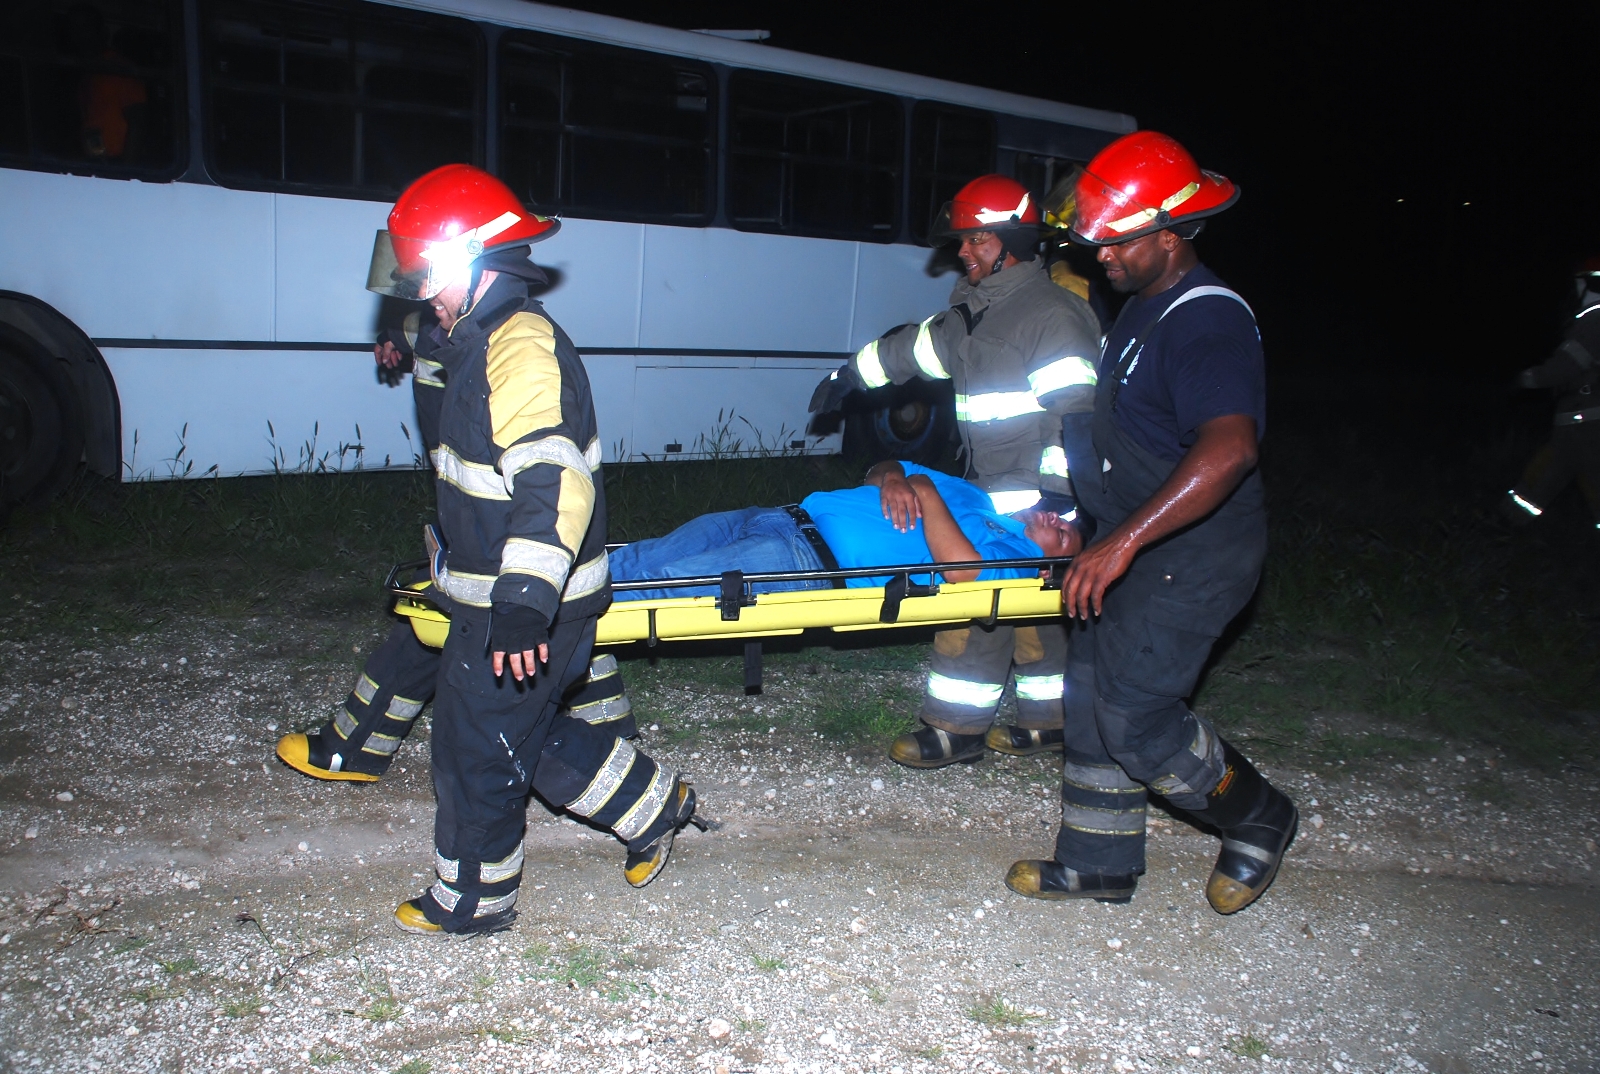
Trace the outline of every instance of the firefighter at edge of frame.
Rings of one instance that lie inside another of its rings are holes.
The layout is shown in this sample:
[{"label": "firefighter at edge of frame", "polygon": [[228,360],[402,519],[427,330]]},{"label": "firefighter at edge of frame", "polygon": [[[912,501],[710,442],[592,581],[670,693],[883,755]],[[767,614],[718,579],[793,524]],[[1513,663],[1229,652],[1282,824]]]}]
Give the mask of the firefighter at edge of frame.
[{"label": "firefighter at edge of frame", "polygon": [[[953,380],[957,424],[967,464],[965,476],[988,492],[998,513],[1013,515],[1038,508],[1072,519],[1074,509],[1063,441],[1063,418],[1085,425],[1091,408],[1100,326],[1088,303],[1078,294],[1053,282],[1039,254],[1043,224],[1039,205],[1019,182],[1000,175],[985,175],[966,184],[942,210],[931,232],[935,243],[956,241],[965,274],[951,293],[950,307],[917,324],[901,325],[869,343],[818,386],[808,408],[814,413],[836,411],[850,393],[921,378]],[[892,760],[911,767],[932,768],[979,759],[988,749],[1019,756],[1061,749],[1066,633],[1061,623],[972,625],[937,632],[917,730],[898,737],[888,749]],[[905,528],[917,524],[916,501],[896,482],[882,487],[883,514]],[[1007,679],[1015,676],[1017,725],[995,724]]]},{"label": "firefighter at edge of frame", "polygon": [[[285,734],[275,746],[279,760],[309,777],[333,781],[373,782],[383,778],[425,706],[433,699],[439,667],[439,652],[420,643],[407,620],[396,623],[383,643],[370,654],[342,706],[318,731]],[[391,384],[410,371],[419,433],[430,466],[439,443],[438,429],[446,376],[443,365],[431,356],[448,338],[440,324],[422,325],[420,311],[406,315],[400,327],[381,331],[373,349],[380,377]],[[567,714],[603,727],[619,738],[632,739],[638,732],[616,656],[604,653],[593,658],[586,676],[568,692],[562,701]]]},{"label": "firefighter at edge of frame", "polygon": [[435,692],[431,766],[437,803],[433,885],[395,909],[396,926],[413,933],[482,933],[507,928],[515,917],[524,866],[525,810],[530,791],[599,827],[609,828],[628,846],[624,875],[633,886],[648,884],[666,863],[676,833],[695,820],[696,793],[675,774],[606,729],[563,712],[561,697],[589,673],[596,620],[611,602],[605,546],[606,515],[597,427],[587,375],[572,342],[529,292],[546,278],[529,260],[530,244],[553,236],[560,222],[529,212],[502,182],[476,167],[457,163],[425,174],[402,193],[375,241],[367,288],[396,297],[429,302],[447,338],[430,355],[445,371],[435,463],[439,524],[426,530],[431,579],[452,613]]},{"label": "firefighter at edge of frame", "polygon": [[1215,911],[1229,915],[1253,903],[1270,885],[1297,828],[1297,807],[1186,703],[1217,637],[1249,600],[1258,582],[1266,545],[1264,496],[1256,464],[1265,415],[1264,359],[1252,310],[1200,261],[1192,243],[1207,219],[1235,203],[1239,189],[1223,176],[1200,170],[1187,150],[1166,135],[1141,130],[1110,143],[1079,177],[1072,240],[1095,246],[1112,288],[1131,295],[1107,337],[1099,365],[1090,458],[1071,458],[1081,510],[1094,517],[1099,537],[1075,558],[1063,582],[1063,606],[1075,629],[1069,649],[1061,823],[1053,859],[1016,861],[1005,879],[1011,890],[1030,897],[1128,902],[1145,867],[1146,795],[1151,789],[1223,837],[1205,895]]},{"label": "firefighter at edge of frame", "polygon": [[1544,362],[1519,374],[1518,385],[1526,389],[1554,389],[1557,394],[1551,437],[1531,460],[1521,478],[1501,502],[1502,511],[1514,522],[1527,523],[1542,515],[1569,483],[1576,479],[1586,499],[1600,536],[1600,257],[1589,257],[1576,272],[1577,312],[1565,331],[1563,341]]}]

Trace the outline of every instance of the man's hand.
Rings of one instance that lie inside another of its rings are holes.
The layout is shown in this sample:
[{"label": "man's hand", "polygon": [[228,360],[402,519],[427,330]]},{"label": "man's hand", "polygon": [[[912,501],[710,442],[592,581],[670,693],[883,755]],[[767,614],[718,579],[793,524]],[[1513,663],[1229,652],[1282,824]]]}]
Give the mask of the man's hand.
[{"label": "man's hand", "polygon": [[397,369],[406,357],[389,339],[384,339],[376,343],[374,349],[375,360],[378,365],[386,369]]},{"label": "man's hand", "polygon": [[1086,618],[1101,615],[1104,594],[1129,568],[1140,549],[1206,517],[1224,501],[1257,464],[1256,424],[1252,417],[1244,415],[1222,415],[1199,425],[1196,440],[1157,492],[1101,541],[1089,546],[1074,559],[1063,581],[1063,607],[1069,617]]},{"label": "man's hand", "polygon": [[1111,537],[1078,553],[1069,567],[1062,586],[1062,604],[1068,618],[1088,619],[1091,613],[1097,617],[1102,614],[1102,601],[1107,588],[1129,569],[1138,550],[1137,545],[1127,537],[1114,533]]},{"label": "man's hand", "polygon": [[850,393],[864,387],[858,376],[852,368],[850,363],[846,362],[843,366],[831,373],[817,386],[808,405],[808,413],[832,413],[840,410],[844,400]]},{"label": "man's hand", "polygon": [[494,605],[491,621],[492,670],[497,677],[503,674],[508,663],[514,680],[520,681],[534,677],[540,664],[548,660],[548,620],[542,612],[523,605],[501,602]]},{"label": "man's hand", "polygon": [[880,485],[880,502],[883,516],[900,532],[908,532],[915,529],[917,522],[922,516],[922,509],[917,493],[904,475],[887,474]]}]

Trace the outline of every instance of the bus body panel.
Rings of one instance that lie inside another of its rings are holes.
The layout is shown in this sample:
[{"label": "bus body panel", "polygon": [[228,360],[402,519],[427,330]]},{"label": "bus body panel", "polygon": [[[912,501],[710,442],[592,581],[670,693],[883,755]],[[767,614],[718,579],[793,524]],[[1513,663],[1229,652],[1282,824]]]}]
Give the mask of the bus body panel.
[{"label": "bus body panel", "polygon": [[144,183],[0,169],[0,288],[32,295],[52,305],[93,338],[268,340],[273,337],[273,196],[189,183]]},{"label": "bus body panel", "polygon": [[773,349],[788,351],[844,352],[848,344],[847,327],[855,283],[855,244],[740,232],[718,228],[692,229],[646,225],[640,345],[654,348]]},{"label": "bus body panel", "polygon": [[[273,198],[275,229],[272,255],[275,283],[273,340],[297,342],[372,342],[379,324],[380,296],[365,290],[375,232],[385,226],[389,204],[276,194],[256,196]],[[267,252],[239,249],[230,256],[262,256]]]},{"label": "bus body panel", "polygon": [[853,320],[847,349],[853,352],[897,325],[920,321],[948,307],[949,295],[960,277],[935,259],[936,253],[933,249],[903,245],[861,244]]}]

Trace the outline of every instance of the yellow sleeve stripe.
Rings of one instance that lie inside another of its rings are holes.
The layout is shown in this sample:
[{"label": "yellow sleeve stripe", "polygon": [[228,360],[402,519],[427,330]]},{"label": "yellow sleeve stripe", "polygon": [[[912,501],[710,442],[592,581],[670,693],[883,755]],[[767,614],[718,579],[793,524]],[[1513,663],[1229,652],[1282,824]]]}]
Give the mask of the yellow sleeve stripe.
[{"label": "yellow sleeve stripe", "polygon": [[556,356],[553,329],[547,319],[523,310],[515,315],[491,335],[487,355],[487,373],[490,389],[488,403],[494,444],[505,449],[534,430],[558,426],[561,421],[561,374]]},{"label": "yellow sleeve stripe", "polygon": [[557,506],[556,533],[561,543],[575,554],[581,547],[582,541],[591,521],[595,499],[595,487],[589,473],[565,468],[561,471],[559,495]]}]

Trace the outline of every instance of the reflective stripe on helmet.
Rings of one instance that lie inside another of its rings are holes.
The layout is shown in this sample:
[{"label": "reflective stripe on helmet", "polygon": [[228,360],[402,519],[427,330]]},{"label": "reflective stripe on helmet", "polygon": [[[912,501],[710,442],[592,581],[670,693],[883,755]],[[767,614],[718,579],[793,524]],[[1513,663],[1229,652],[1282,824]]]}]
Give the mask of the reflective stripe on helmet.
[{"label": "reflective stripe on helmet", "polygon": [[998,704],[1004,685],[960,680],[931,671],[928,678],[926,690],[929,696],[947,703],[988,710]]},{"label": "reflective stripe on helmet", "polygon": [[1004,223],[1014,219],[1021,220],[1028,209],[1030,198],[1025,191],[1015,209],[1002,209],[996,210],[980,209],[974,213],[975,218],[980,224],[989,225]]},{"label": "reflective stripe on helmet", "polygon": [[970,396],[959,394],[955,397],[956,415],[957,421],[974,422],[985,422],[1003,420],[1023,415],[1045,413],[1033,393],[1020,391],[985,393]]},{"label": "reflective stripe on helmet", "polygon": [[859,350],[855,358],[858,373],[867,389],[881,387],[891,382],[889,376],[885,373],[878,352],[878,340],[875,339]]}]

